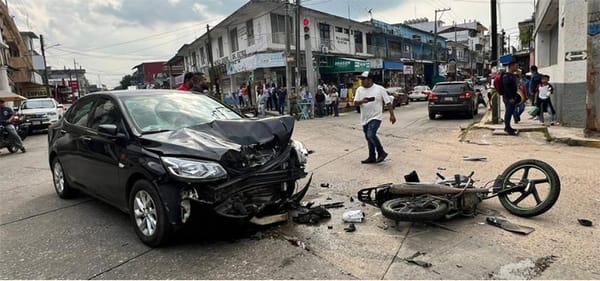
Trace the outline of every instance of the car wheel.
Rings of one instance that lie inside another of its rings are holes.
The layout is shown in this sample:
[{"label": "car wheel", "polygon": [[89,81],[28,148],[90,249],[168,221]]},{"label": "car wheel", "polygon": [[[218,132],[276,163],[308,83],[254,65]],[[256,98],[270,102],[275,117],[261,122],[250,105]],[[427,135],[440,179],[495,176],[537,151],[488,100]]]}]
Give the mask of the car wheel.
[{"label": "car wheel", "polygon": [[435,120],[436,116],[436,113],[429,112],[429,119],[431,120]]},{"label": "car wheel", "polygon": [[61,163],[56,156],[52,162],[52,168],[53,182],[57,195],[61,198],[66,199],[74,197],[75,191],[68,183],[66,177],[66,173]]},{"label": "car wheel", "polygon": [[472,108],[468,108],[467,112],[466,113],[468,118],[471,119],[474,117],[474,110]]},{"label": "car wheel", "polygon": [[152,247],[156,247],[165,244],[169,239],[174,229],[168,221],[165,209],[161,199],[154,187],[148,180],[139,180],[134,184],[129,197],[129,214],[137,235],[142,242]]}]

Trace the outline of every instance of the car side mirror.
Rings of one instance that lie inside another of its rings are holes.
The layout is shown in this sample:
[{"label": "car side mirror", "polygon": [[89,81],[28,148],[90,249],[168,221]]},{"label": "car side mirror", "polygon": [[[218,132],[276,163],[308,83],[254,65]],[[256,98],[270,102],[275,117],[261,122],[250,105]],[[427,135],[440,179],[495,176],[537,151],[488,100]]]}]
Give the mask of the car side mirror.
[{"label": "car side mirror", "polygon": [[64,109],[64,105],[63,104],[59,104],[58,103],[57,108]]},{"label": "car side mirror", "polygon": [[114,124],[102,124],[98,126],[98,131],[101,133],[106,135],[111,138],[118,139],[126,139],[127,135],[123,133],[119,132],[117,126]]}]

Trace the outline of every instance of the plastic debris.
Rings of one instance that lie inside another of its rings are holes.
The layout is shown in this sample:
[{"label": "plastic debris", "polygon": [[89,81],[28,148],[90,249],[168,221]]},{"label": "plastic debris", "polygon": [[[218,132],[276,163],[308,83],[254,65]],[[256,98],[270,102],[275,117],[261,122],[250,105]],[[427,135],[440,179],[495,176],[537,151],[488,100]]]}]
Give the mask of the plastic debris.
[{"label": "plastic debris", "polygon": [[584,219],[578,219],[579,224],[580,224],[587,227],[591,227],[593,224],[594,223],[590,220]]},{"label": "plastic debris", "polygon": [[349,200],[351,201],[349,202],[354,202],[354,198],[351,196]]},{"label": "plastic debris", "polygon": [[301,208],[293,211],[292,220],[297,223],[302,224],[315,224],[319,223],[323,219],[327,219],[331,218],[331,214],[322,206],[318,206],[311,208]]},{"label": "plastic debris", "polygon": [[535,229],[531,227],[515,224],[503,218],[498,217],[494,216],[490,216],[485,219],[488,224],[496,226],[508,231],[525,235],[527,235],[534,231]]},{"label": "plastic debris", "polygon": [[353,224],[355,223],[351,223],[346,227],[343,229],[347,232],[354,232],[356,229],[355,225]]},{"label": "plastic debris", "polygon": [[328,229],[333,229],[333,226],[332,225],[328,225]]},{"label": "plastic debris", "polygon": [[463,156],[463,160],[466,161],[486,161],[487,159],[487,157],[471,156]]},{"label": "plastic debris", "polygon": [[421,267],[428,268],[432,266],[432,264],[428,262],[418,260],[414,260],[414,258],[427,254],[424,252],[422,252],[418,251],[410,257],[402,259],[405,261],[408,263],[409,263],[421,266]]},{"label": "plastic debris", "polygon": [[330,186],[329,183],[321,183],[320,186],[326,188],[328,188]]},{"label": "plastic debris", "polygon": [[333,203],[322,204],[319,206],[326,208],[326,209],[333,208],[339,208],[344,207],[344,202],[335,202]]},{"label": "plastic debris", "polygon": [[365,215],[363,211],[361,210],[351,210],[344,212],[344,213],[342,217],[344,222],[348,222],[352,223],[357,222],[363,222]]}]

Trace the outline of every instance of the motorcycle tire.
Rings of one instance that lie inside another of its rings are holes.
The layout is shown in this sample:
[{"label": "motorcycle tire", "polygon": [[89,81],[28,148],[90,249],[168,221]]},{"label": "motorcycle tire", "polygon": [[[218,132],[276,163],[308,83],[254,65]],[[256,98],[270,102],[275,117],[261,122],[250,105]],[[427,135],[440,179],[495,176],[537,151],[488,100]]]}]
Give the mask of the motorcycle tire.
[{"label": "motorcycle tire", "polygon": [[[534,169],[544,175],[546,179],[533,179],[534,185],[527,190],[518,190],[515,192],[502,194],[502,189],[499,192],[498,198],[505,209],[506,209],[512,214],[522,217],[531,217],[541,215],[547,211],[557,202],[560,192],[561,183],[557,172],[548,164],[540,160],[526,159],[514,163],[507,168],[501,175],[502,183],[501,187],[506,189],[515,183],[511,181],[511,177],[517,176],[522,169],[523,173],[518,181],[529,180],[530,170]],[[545,198],[540,198],[536,184],[541,184],[546,182],[549,189]],[[534,206],[519,206],[519,203],[531,195],[536,203]],[[508,196],[519,191],[521,195],[515,201]]]},{"label": "motorcycle tire", "polygon": [[449,211],[447,203],[440,200],[430,200],[430,198],[424,208],[412,208],[408,203],[415,203],[415,200],[419,200],[422,198],[404,197],[392,199],[383,203],[381,207],[382,213],[387,218],[397,221],[410,221],[414,222],[421,221],[434,221],[443,218]]}]

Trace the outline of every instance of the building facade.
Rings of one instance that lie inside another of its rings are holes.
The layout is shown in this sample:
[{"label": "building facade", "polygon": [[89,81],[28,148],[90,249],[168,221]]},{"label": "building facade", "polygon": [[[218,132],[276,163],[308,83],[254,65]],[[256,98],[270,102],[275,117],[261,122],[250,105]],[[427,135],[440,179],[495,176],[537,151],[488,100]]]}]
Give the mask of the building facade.
[{"label": "building facade", "polygon": [[598,71],[591,71],[599,65],[593,63],[599,61],[598,46],[599,35],[597,31],[599,23],[600,2],[579,0],[572,1],[560,0],[539,0],[536,5],[535,14],[535,25],[533,33],[535,37],[535,63],[538,67],[539,72],[550,76],[550,82],[555,86],[555,92],[552,98],[557,112],[558,121],[564,125],[577,127],[598,128],[599,118],[595,112],[600,112],[600,100],[598,92],[598,85],[594,85],[598,79]]}]

